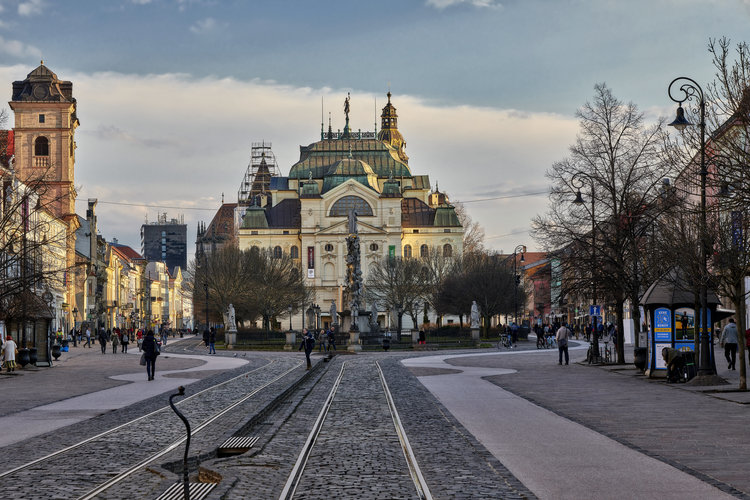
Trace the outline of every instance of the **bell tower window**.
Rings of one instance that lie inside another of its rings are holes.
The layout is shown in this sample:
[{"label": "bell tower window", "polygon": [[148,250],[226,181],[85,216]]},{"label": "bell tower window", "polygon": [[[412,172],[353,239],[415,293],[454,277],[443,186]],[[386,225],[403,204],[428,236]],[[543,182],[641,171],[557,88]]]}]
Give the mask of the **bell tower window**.
[{"label": "bell tower window", "polygon": [[47,137],[41,136],[37,137],[34,143],[34,166],[39,167],[45,167],[49,166],[49,141]]}]

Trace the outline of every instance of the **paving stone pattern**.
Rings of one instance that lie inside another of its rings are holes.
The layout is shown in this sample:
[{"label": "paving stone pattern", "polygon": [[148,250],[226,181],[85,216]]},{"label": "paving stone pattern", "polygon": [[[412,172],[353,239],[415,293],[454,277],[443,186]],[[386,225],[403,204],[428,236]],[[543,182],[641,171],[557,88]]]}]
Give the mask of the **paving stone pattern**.
[{"label": "paving stone pattern", "polygon": [[467,358],[447,361],[454,365],[487,366],[516,369],[517,373],[492,377],[488,380],[511,392],[569,419],[592,429],[634,449],[671,465],[739,498],[750,498],[750,430],[750,405],[738,404],[686,389],[681,385],[668,385],[662,380],[648,379],[631,369],[618,371],[580,364],[560,366],[550,360],[535,363],[526,356],[506,356],[501,358]]}]

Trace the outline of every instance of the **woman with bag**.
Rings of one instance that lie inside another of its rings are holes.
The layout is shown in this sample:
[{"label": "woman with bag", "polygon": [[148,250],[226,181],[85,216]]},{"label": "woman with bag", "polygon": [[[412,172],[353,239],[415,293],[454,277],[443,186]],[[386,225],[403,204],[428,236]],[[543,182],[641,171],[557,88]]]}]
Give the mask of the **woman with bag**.
[{"label": "woman with bag", "polygon": [[126,330],[122,335],[121,342],[122,345],[121,350],[122,353],[127,353],[128,343],[129,345],[131,332],[130,330]]},{"label": "woman with bag", "polygon": [[153,382],[155,374],[155,362],[156,358],[160,353],[154,337],[154,332],[149,329],[142,343],[143,357],[145,357],[148,380]]},{"label": "woman with bag", "polygon": [[17,352],[17,345],[13,340],[11,335],[7,335],[6,340],[3,346],[4,352],[4,365],[8,371],[6,372],[11,372],[15,370],[16,363],[15,362],[15,356]]}]

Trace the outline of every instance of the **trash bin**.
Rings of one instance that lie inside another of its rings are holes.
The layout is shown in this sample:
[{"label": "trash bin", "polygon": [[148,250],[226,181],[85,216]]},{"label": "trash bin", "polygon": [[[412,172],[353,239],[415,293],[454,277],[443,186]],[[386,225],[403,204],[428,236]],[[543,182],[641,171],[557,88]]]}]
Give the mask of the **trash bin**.
[{"label": "trash bin", "polygon": [[695,361],[695,351],[683,351],[683,356],[685,360],[685,368],[687,377],[687,381],[691,380],[692,378],[696,376],[697,372]]}]

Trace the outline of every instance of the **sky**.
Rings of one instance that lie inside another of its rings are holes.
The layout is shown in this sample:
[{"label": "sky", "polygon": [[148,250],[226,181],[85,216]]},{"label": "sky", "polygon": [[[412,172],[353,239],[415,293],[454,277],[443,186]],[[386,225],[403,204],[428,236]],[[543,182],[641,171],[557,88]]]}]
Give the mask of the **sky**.
[{"label": "sky", "polygon": [[353,129],[372,130],[391,89],[413,175],[425,174],[455,201],[464,202],[470,216],[484,228],[488,248],[511,253],[517,245],[540,248],[528,233],[533,216],[548,209],[546,170],[566,157],[579,129],[575,113],[594,94],[594,84],[605,82],[619,99],[636,103],[650,121],[675,113],[666,91],[670,80],[684,75],[706,84],[715,76],[707,49],[708,39],[726,36],[734,42],[749,42],[750,0],[381,0],[376,2],[284,0],[0,0],[0,102],[1,109],[11,97],[12,81],[22,80],[42,61],[63,80],[72,81],[81,124],[76,133],[77,212],[85,215],[87,198],[98,198],[98,225],[103,236],[140,249],[140,225],[166,212],[169,218],[183,215],[188,227],[188,242],[194,242],[197,221],[209,222],[223,199],[234,202],[255,142],[271,142],[282,176],[299,159],[299,147],[320,138],[321,106],[326,123],[330,111],[334,129],[344,128],[343,100],[351,92],[351,124]]}]

